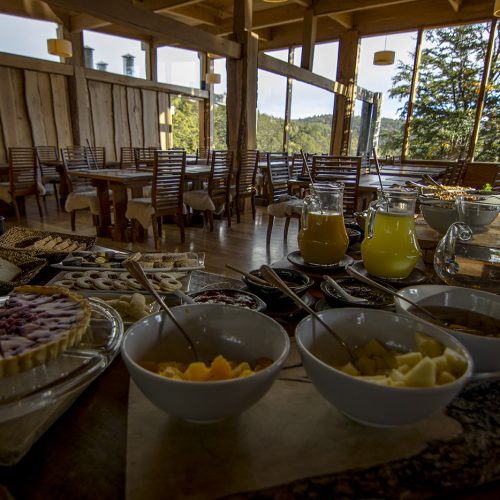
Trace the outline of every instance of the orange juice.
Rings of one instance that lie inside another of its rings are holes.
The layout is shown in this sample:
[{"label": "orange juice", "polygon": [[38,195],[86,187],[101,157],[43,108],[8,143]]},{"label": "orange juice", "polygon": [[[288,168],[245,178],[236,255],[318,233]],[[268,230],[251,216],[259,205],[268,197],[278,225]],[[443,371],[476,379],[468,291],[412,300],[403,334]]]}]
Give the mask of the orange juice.
[{"label": "orange juice", "polygon": [[361,253],[366,270],[371,274],[378,277],[397,279],[409,276],[416,264],[421,253],[416,239],[414,219],[413,214],[397,214],[378,212],[375,216],[372,238],[365,237],[361,245]]},{"label": "orange juice", "polygon": [[345,228],[343,215],[338,213],[324,213],[310,212],[307,216],[307,225],[303,225],[298,237],[299,248],[304,261],[317,264],[333,264],[339,262],[343,257],[348,246],[348,236]]}]

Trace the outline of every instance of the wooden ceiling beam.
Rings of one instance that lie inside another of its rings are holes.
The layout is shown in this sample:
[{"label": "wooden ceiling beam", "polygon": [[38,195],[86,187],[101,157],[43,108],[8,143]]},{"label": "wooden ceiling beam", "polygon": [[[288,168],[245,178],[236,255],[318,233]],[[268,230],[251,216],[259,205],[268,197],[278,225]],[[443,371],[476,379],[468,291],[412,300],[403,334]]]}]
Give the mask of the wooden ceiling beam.
[{"label": "wooden ceiling beam", "polygon": [[213,9],[198,5],[191,6],[188,6],[176,9],[172,9],[167,11],[163,10],[156,11],[158,14],[171,15],[188,20],[213,26],[219,26],[223,20],[219,12],[218,14],[214,13]]},{"label": "wooden ceiling beam", "polygon": [[0,12],[5,14],[28,18],[39,19],[54,22],[59,24],[63,24],[69,21],[69,16],[62,15],[60,11],[52,8],[43,1],[35,0],[27,0],[14,2],[11,0],[0,0]]},{"label": "wooden ceiling beam", "polygon": [[354,13],[345,12],[343,13],[330,14],[328,17],[329,17],[340,24],[343,27],[348,30],[352,29],[354,26]]},{"label": "wooden ceiling beam", "polygon": [[416,2],[420,0],[327,0],[316,3],[314,7],[315,14],[319,16],[347,12],[353,12],[369,10],[401,4]]},{"label": "wooden ceiling beam", "polygon": [[459,12],[462,6],[462,0],[448,0],[451,6],[455,12]]},{"label": "wooden ceiling beam", "polygon": [[108,22],[129,28],[137,32],[160,38],[174,39],[184,46],[196,50],[211,52],[233,58],[239,58],[241,53],[241,45],[233,41],[214,36],[204,31],[160,15],[146,11],[127,2],[118,0],[87,0],[83,2],[76,0],[48,0],[49,3],[68,10],[78,12],[80,11]]}]

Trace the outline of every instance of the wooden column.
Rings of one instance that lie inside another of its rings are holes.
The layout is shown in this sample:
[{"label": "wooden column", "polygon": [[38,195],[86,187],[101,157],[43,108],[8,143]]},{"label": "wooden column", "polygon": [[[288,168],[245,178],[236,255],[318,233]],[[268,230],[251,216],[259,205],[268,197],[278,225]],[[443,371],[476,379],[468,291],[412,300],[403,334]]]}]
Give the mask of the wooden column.
[{"label": "wooden column", "polygon": [[361,117],[359,137],[357,151],[358,156],[363,154],[368,151],[369,131],[370,133],[372,114],[372,110],[373,104],[364,100],[362,103]]},{"label": "wooden column", "polygon": [[419,29],[417,37],[414,62],[413,69],[411,86],[408,104],[408,108],[404,132],[401,156],[401,160],[404,162],[409,153],[411,128],[413,119],[413,109],[416,95],[416,91],[418,84],[422,45],[423,35],[423,30]]},{"label": "wooden column", "polygon": [[65,36],[71,40],[73,49],[73,57],[69,60],[74,66],[74,75],[69,77],[69,90],[71,119],[73,126],[73,141],[75,145],[86,145],[87,138],[94,145],[94,141],[90,111],[90,107],[87,83],[85,75],[84,59],[83,31],[69,32],[64,31]]},{"label": "wooden column", "polygon": [[487,50],[484,62],[483,76],[482,78],[480,90],[476,107],[476,111],[474,125],[471,135],[469,149],[467,157],[467,161],[473,161],[474,157],[475,149],[479,135],[480,123],[485,102],[486,95],[486,91],[489,81],[493,57],[497,27],[498,22],[496,18],[492,20],[490,28],[490,33]]},{"label": "wooden column", "polygon": [[[198,101],[199,115],[199,148],[210,148],[210,106],[203,100]],[[199,52],[200,68],[201,88],[205,90],[209,90],[212,95],[213,93],[213,86],[206,83],[206,75],[209,71],[209,61],[206,53]]]},{"label": "wooden column", "polygon": [[303,41],[302,46],[301,67],[312,72],[314,56],[314,49],[316,40],[317,24],[317,18],[314,14],[314,9],[307,9],[304,16],[303,29]]},{"label": "wooden column", "polygon": [[373,148],[377,149],[378,147],[379,138],[381,121],[381,110],[382,104],[383,94],[379,92],[376,93],[375,92],[373,97],[372,112],[367,149],[367,151],[371,152]]},{"label": "wooden column", "polygon": [[242,48],[240,59],[229,58],[227,65],[227,113],[228,147],[235,152],[237,163],[242,149],[256,149],[256,123],[258,36],[251,33],[252,19],[252,0],[234,0],[234,32],[231,38],[240,43]]},{"label": "wooden column", "polygon": [[349,151],[349,144],[350,140],[352,119],[354,111],[354,105],[359,54],[359,36],[357,31],[351,30],[341,35],[339,42],[339,54],[336,80],[341,83],[347,86],[347,96],[336,94],[335,100],[335,125],[332,130],[332,150],[333,154],[341,155],[347,155]]},{"label": "wooden column", "polygon": [[[289,150],[290,129],[291,119],[292,91],[293,91],[293,80],[291,77],[287,77],[286,97],[285,104],[284,128],[283,143],[283,151],[288,152]],[[290,48],[288,54],[288,63],[293,65],[294,61],[295,48]]]},{"label": "wooden column", "polygon": [[152,37],[148,42],[142,41],[142,46],[145,51],[146,75],[146,79],[157,82],[158,78],[157,48]]}]

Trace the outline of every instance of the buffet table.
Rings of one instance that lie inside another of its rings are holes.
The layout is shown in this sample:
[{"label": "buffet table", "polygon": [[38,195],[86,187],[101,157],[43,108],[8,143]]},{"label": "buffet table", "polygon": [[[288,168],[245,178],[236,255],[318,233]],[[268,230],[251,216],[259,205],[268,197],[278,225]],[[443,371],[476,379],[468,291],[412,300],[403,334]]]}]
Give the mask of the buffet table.
[{"label": "buffet table", "polygon": [[[405,429],[378,429],[361,426],[346,419],[320,397],[303,376],[292,357],[284,374],[266,397],[253,408],[239,416],[220,423],[200,426],[174,419],[152,407],[132,384],[129,390],[129,376],[119,357],[84,391],[70,408],[40,438],[18,464],[0,468],[0,482],[16,499],[51,498],[95,499],[146,498],[217,498],[223,496],[234,499],[303,497],[309,495],[321,498],[426,498],[430,497],[481,498],[498,498],[500,483],[483,484],[500,480],[500,443],[500,382],[471,383],[448,408],[447,413]],[[194,270],[191,283],[198,288],[215,283],[242,287],[242,281]],[[301,313],[277,319],[287,323],[289,333],[301,317]],[[58,271],[48,268],[37,276],[40,283],[49,281]],[[174,444],[184,454],[176,458],[169,454],[167,443]],[[282,445],[280,440],[288,434],[290,439]],[[260,455],[265,464],[253,463]],[[0,498],[9,498],[0,488]],[[316,288],[311,292],[318,297],[320,292]],[[186,470],[179,466],[189,464]]]}]

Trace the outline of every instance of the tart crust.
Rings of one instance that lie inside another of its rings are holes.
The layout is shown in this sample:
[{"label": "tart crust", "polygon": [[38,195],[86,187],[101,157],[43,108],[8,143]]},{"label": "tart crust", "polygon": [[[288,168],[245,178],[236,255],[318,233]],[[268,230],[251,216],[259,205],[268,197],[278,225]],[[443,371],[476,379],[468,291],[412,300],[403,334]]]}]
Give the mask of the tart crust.
[{"label": "tart crust", "polygon": [[80,319],[66,330],[59,332],[56,338],[45,343],[39,344],[32,348],[29,347],[24,351],[19,354],[5,357],[3,351],[0,352],[0,378],[23,372],[50,361],[59,356],[62,352],[80,342],[89,324],[91,315],[91,307],[89,301],[81,296],[63,287],[55,286],[43,286],[25,285],[14,288],[13,292],[23,294],[50,295],[63,295],[79,305],[79,309],[82,313]]}]

